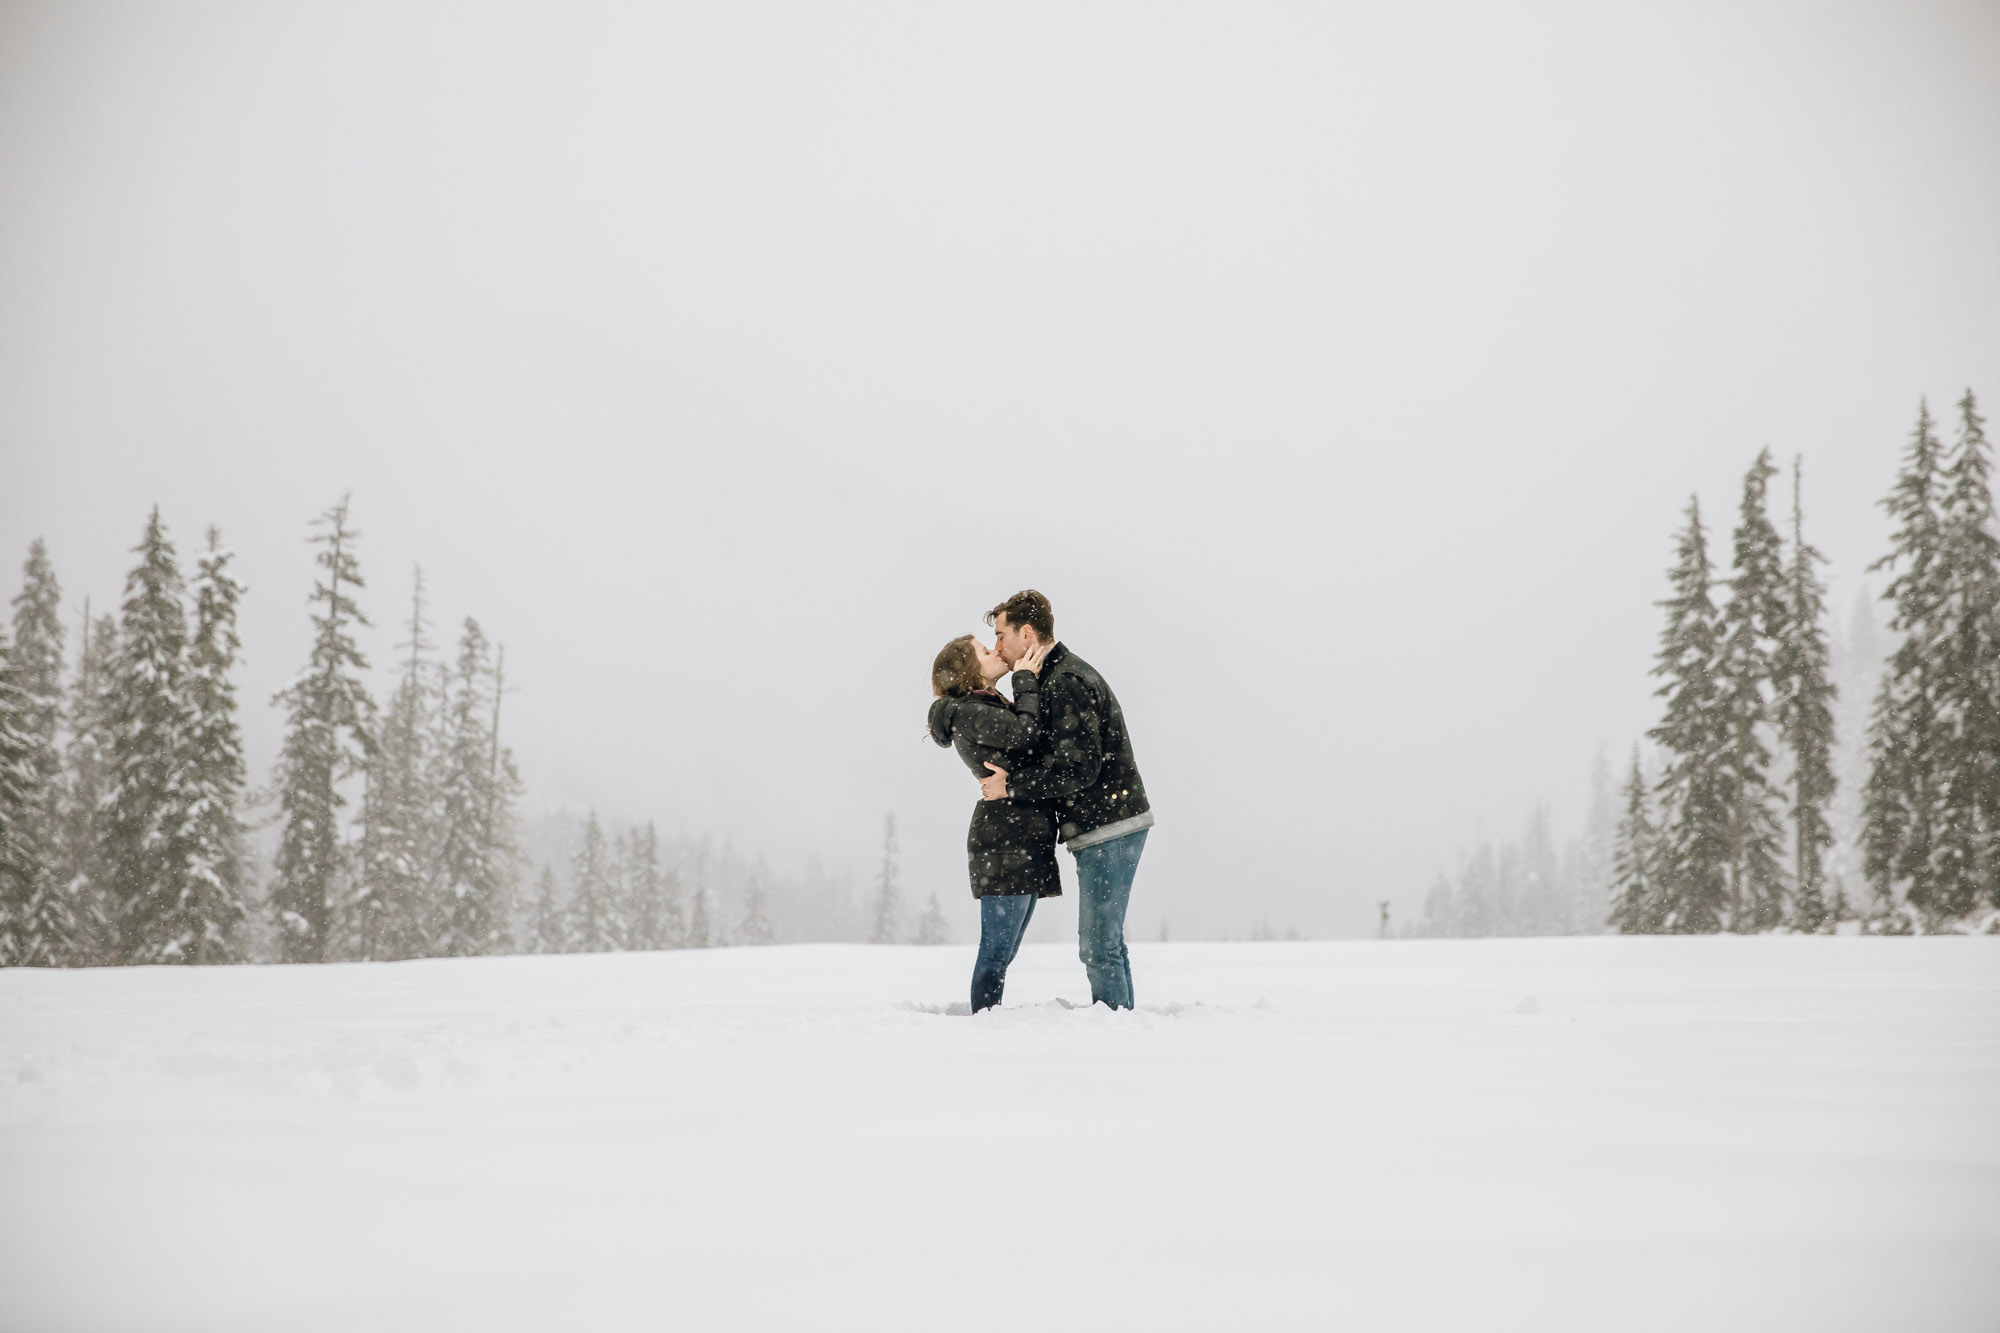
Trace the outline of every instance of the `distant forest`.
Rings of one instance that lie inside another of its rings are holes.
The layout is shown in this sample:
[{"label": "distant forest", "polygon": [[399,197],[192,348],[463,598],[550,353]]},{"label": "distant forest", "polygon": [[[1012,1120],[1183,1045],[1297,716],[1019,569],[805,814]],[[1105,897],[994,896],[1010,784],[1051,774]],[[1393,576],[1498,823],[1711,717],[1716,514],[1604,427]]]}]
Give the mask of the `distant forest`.
[{"label": "distant forest", "polygon": [[1765,449],[1744,477],[1727,572],[1717,570],[1697,496],[1676,539],[1654,675],[1663,713],[1615,787],[1602,757],[1584,830],[1558,854],[1540,809],[1520,842],[1482,846],[1433,886],[1411,934],[1434,936],[1587,933],[1829,932],[1843,928],[1871,933],[2000,932],[2000,537],[1991,490],[1992,452],[1971,390],[1958,403],[1953,442],[1947,446],[1924,402],[1884,506],[1893,523],[1890,550],[1869,568],[1886,574],[1887,640],[1861,604],[1843,641],[1829,637],[1821,554],[1805,539],[1802,463],[1793,462],[1789,519],[1782,534],[1770,517],[1768,491],[1779,471]]},{"label": "distant forest", "polygon": [[[892,819],[872,895],[812,866],[801,880],[775,875],[757,859],[684,832],[661,837],[653,824],[607,828],[594,813],[520,821],[518,766],[501,737],[506,654],[468,617],[449,657],[432,642],[422,570],[416,572],[386,704],[368,690],[357,537],[345,499],[313,523],[318,575],[307,602],[314,636],[307,662],[271,702],[285,713],[284,741],[268,785],[248,786],[233,681],[241,587],[218,529],[209,527],[189,578],[157,509],[148,517],[117,615],[85,616],[75,663],[68,660],[61,588],[42,540],[32,543],[10,633],[0,623],[0,965],[73,966],[158,963],[305,962],[715,946],[809,939],[944,942],[946,921],[935,899],[913,921],[901,900]],[[276,848],[261,860],[250,852],[254,829],[275,830]]]}]

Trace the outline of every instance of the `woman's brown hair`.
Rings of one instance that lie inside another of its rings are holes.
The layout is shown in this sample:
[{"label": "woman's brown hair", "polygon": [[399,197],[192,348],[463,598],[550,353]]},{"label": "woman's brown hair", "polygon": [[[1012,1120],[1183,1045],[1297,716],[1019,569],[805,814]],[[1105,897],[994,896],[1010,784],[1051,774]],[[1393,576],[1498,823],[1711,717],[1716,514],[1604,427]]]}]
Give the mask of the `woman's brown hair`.
[{"label": "woman's brown hair", "polygon": [[935,697],[960,696],[986,688],[976,652],[974,636],[968,634],[948,642],[935,658],[932,671],[933,692]]}]

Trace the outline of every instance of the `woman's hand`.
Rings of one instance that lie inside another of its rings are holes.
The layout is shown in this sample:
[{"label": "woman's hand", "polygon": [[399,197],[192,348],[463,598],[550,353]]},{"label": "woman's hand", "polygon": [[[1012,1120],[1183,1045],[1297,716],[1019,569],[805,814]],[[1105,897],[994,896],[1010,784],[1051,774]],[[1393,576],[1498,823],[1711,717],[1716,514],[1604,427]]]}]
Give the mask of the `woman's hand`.
[{"label": "woman's hand", "polygon": [[1025,671],[1038,675],[1041,666],[1049,651],[1049,646],[1038,642],[1028,648],[1014,666],[1015,671]]}]

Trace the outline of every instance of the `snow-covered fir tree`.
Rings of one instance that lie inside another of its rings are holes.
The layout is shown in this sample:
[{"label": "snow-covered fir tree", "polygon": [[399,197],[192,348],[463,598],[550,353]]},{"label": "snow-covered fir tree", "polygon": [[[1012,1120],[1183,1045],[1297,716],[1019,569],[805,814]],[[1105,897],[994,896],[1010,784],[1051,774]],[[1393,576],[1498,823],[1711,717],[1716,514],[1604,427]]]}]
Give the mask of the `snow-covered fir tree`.
[{"label": "snow-covered fir tree", "polygon": [[748,946],[767,945],[773,942],[774,934],[767,910],[766,895],[759,879],[753,875],[747,887],[745,911],[736,933],[735,943]]},{"label": "snow-covered fir tree", "polygon": [[30,831],[40,796],[34,766],[34,742],[30,728],[30,705],[27,693],[21,686],[5,624],[0,622],[0,967],[30,963],[26,915],[42,871]]},{"label": "snow-covered fir tree", "polygon": [[184,769],[188,863],[186,892],[164,922],[162,954],[197,964],[237,961],[241,955],[238,931],[246,916],[244,901],[245,856],[240,806],[246,775],[233,674],[240,645],[235,619],[243,588],[230,571],[233,554],[222,546],[220,530],[211,525],[190,589],[194,624],[189,648],[187,677],[190,712]]},{"label": "snow-covered fir tree", "polygon": [[[1835,685],[1834,759],[1835,785],[1829,816],[1834,838],[1825,857],[1829,883],[1829,920],[1851,920],[1868,897],[1863,862],[1866,797],[1869,769],[1869,732],[1872,704],[1890,649],[1871,590],[1864,584],[1856,588],[1845,623],[1831,644],[1832,673]],[[1833,899],[1841,900],[1841,911],[1834,911]]]},{"label": "snow-covered fir tree", "polygon": [[1715,683],[1723,736],[1720,751],[1728,793],[1728,924],[1735,931],[1767,930],[1784,921],[1786,897],[1782,800],[1772,778],[1774,656],[1785,634],[1785,584],[1782,545],[1767,511],[1768,484],[1777,473],[1768,449],[1761,451],[1744,479],[1727,600],[1721,609]]},{"label": "snow-covered fir tree", "polygon": [[1989,447],[1974,396],[1969,388],[1958,404],[1959,420],[1954,446],[1940,476],[1937,630],[1931,638],[1942,656],[1934,665],[1938,813],[1935,822],[1935,841],[1917,905],[1937,918],[1958,918],[1985,906],[2000,907],[2000,534],[1996,533]]},{"label": "snow-covered fir tree", "polygon": [[0,944],[0,957],[31,966],[65,966],[88,961],[88,940],[64,866],[63,845],[65,802],[62,744],[64,645],[60,588],[42,538],[31,542],[21,593],[14,599],[14,636],[7,667],[19,689],[31,787],[17,832],[33,864],[25,896],[11,911],[7,930],[13,945]]},{"label": "snow-covered fir tree", "polygon": [[641,950],[655,950],[680,947],[684,940],[685,926],[678,893],[678,876],[663,869],[660,861],[657,832],[650,820],[642,830],[634,830],[631,847],[632,864],[629,879],[630,902],[626,915],[631,933],[630,947]]},{"label": "snow-covered fir tree", "polygon": [[1532,813],[1520,860],[1521,880],[1518,901],[1519,916],[1515,933],[1540,936],[1565,934],[1571,931],[1565,898],[1561,891],[1558,863],[1546,803],[1537,802]]},{"label": "snow-covered fir tree", "polygon": [[1782,629],[1773,661],[1777,726],[1791,767],[1792,899],[1789,922],[1795,929],[1814,933],[1829,922],[1826,857],[1834,841],[1830,809],[1838,787],[1834,768],[1836,687],[1832,679],[1829,643],[1824,623],[1826,589],[1817,568],[1825,559],[1805,538],[1803,529],[1802,460],[1795,458],[1790,551],[1785,573]]},{"label": "snow-covered fir tree", "polygon": [[[505,678],[476,619],[465,620],[448,706],[452,719],[450,745],[443,756],[441,782],[441,890],[434,952],[448,957],[492,953],[502,946],[511,909],[512,866],[516,848],[510,825],[519,782],[511,754],[498,743],[498,720]],[[616,918],[607,913],[606,934],[585,948],[619,947]],[[616,901],[615,885],[610,887],[608,904]]]},{"label": "snow-covered fir tree", "polygon": [[619,924],[611,873],[610,854],[595,810],[588,814],[582,845],[572,860],[570,899],[566,916],[565,952],[605,952],[618,948]]},{"label": "snow-covered fir tree", "polygon": [[1712,595],[1713,574],[1697,499],[1691,498],[1670,577],[1672,595],[1661,604],[1668,614],[1652,674],[1663,679],[1655,694],[1667,700],[1663,720],[1647,734],[1660,746],[1665,763],[1658,785],[1661,825],[1654,868],[1660,903],[1660,929],[1677,933],[1710,933],[1721,930],[1728,904],[1733,796],[1725,753],[1729,740],[1717,678],[1720,620]]},{"label": "snow-covered fir tree", "polygon": [[898,851],[894,816],[892,812],[886,818],[881,868],[878,873],[870,942],[876,944],[891,944],[901,940],[900,918],[901,910],[898,882]]},{"label": "snow-covered fir tree", "polygon": [[328,962],[336,942],[332,937],[349,870],[350,850],[340,814],[348,803],[340,784],[364,769],[373,747],[374,707],[362,677],[368,665],[354,638],[354,628],[369,625],[353,597],[364,585],[354,550],[359,534],[349,526],[349,499],[345,497],[314,522],[319,575],[310,598],[314,638],[308,666],[273,698],[286,709],[287,723],[274,783],[283,824],[271,896],[278,917],[284,960],[292,962]]},{"label": "snow-covered fir tree", "polygon": [[1619,812],[1619,797],[1607,752],[1601,745],[1593,760],[1591,775],[1591,796],[1581,836],[1566,849],[1562,863],[1569,929],[1575,933],[1597,933],[1607,928],[1609,908],[1608,887]]},{"label": "snow-covered fir tree", "polygon": [[195,892],[192,880],[193,826],[189,739],[194,725],[183,576],[156,506],[138,548],[139,562],[128,576],[110,677],[112,759],[109,791],[105,797],[104,852],[109,866],[119,959],[130,964],[179,961],[178,915]]},{"label": "snow-covered fir tree", "polygon": [[566,925],[563,907],[559,900],[556,877],[552,867],[544,862],[538,882],[528,938],[524,943],[523,952],[539,954],[558,954],[566,951]]},{"label": "snow-covered fir tree", "polygon": [[436,904],[437,871],[442,821],[435,736],[443,699],[428,633],[423,570],[414,570],[411,609],[397,686],[380,720],[374,750],[368,762],[362,817],[361,864],[356,890],[349,903],[348,931],[359,958],[394,959],[427,956],[433,952],[431,930],[440,913]]},{"label": "snow-covered fir tree", "polygon": [[106,801],[112,782],[114,697],[111,690],[117,635],[117,620],[107,613],[92,621],[87,599],[83,616],[81,649],[67,707],[66,785],[63,794],[60,863],[76,919],[76,948],[73,960],[80,965],[117,962],[110,863],[105,853]]},{"label": "snow-covered fir tree", "polygon": [[692,893],[685,947],[701,949],[719,946],[722,942],[713,926],[714,913],[707,878],[698,862],[694,891]]},{"label": "snow-covered fir tree", "polygon": [[934,891],[929,897],[926,908],[919,918],[914,937],[915,944],[928,946],[946,944],[949,939],[949,929],[937,895]]},{"label": "snow-covered fir tree", "polygon": [[1617,825],[1609,888],[1611,903],[1610,924],[1622,934],[1656,933],[1661,926],[1660,899],[1652,874],[1656,833],[1650,809],[1650,792],[1641,770],[1638,748],[1634,746],[1629,775],[1623,790],[1624,808]]},{"label": "snow-covered fir tree", "polygon": [[1888,629],[1900,638],[1885,667],[1869,726],[1870,767],[1865,794],[1865,869],[1882,911],[1894,903],[1900,887],[1919,910],[1927,910],[1936,899],[1932,862],[1944,774],[1936,707],[1941,694],[1939,670],[1949,654],[1938,623],[1943,603],[1942,526],[1939,510],[1940,448],[1926,402],[1922,404],[1895,485],[1882,504],[1894,523],[1890,553],[1872,567],[1893,573],[1883,595],[1893,607]]}]

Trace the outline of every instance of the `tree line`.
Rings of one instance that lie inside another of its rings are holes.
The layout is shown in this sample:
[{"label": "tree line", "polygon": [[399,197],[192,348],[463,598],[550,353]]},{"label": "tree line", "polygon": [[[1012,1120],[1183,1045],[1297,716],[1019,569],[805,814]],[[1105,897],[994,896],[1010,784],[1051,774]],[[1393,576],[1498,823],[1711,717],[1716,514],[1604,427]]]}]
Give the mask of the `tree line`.
[{"label": "tree line", "polygon": [[[239,651],[237,612],[244,590],[218,528],[210,527],[188,577],[157,507],[149,517],[116,615],[84,616],[81,647],[70,668],[60,586],[43,540],[32,542],[11,628],[0,622],[0,965],[62,966],[257,961],[315,962],[766,943],[785,936],[861,937],[862,908],[816,870],[798,885],[685,836],[663,842],[652,825],[606,831],[592,811],[583,822],[562,883],[546,859],[532,894],[519,892],[529,853],[516,812],[522,780],[500,730],[506,687],[505,651],[468,617],[448,658],[433,641],[422,569],[416,571],[387,703],[378,705],[366,682],[358,534],[345,498],[313,522],[312,644],[303,667],[270,701],[284,713],[283,739],[269,786],[248,787],[233,675]],[[275,854],[262,866],[250,848],[249,810],[277,827]],[[893,827],[885,886],[894,894]],[[575,841],[562,819],[553,840]],[[941,918],[919,934],[942,936]]]},{"label": "tree line", "polygon": [[[1787,510],[1774,522],[1771,489],[1781,472],[1765,449],[1743,478],[1726,568],[1718,568],[1698,496],[1690,498],[1677,538],[1653,672],[1663,713],[1615,785],[1600,757],[1584,831],[1557,853],[1540,808],[1519,841],[1484,844],[1434,884],[1411,934],[1434,936],[1591,933],[1825,932],[1844,921],[1875,934],[1999,927],[2000,865],[2000,538],[1990,486],[1991,450],[1973,392],[1960,399],[1949,446],[1924,402],[1884,506],[1893,523],[1890,551],[1869,568],[1885,574],[1890,651],[1879,653],[1863,601],[1841,663],[1828,634],[1824,558],[1805,536],[1802,461],[1792,462]],[[1840,679],[1875,694],[1864,716],[1840,696]],[[1864,735],[1839,735],[1843,714]]]},{"label": "tree line", "polygon": [[1804,538],[1799,464],[1794,464],[1789,532],[1781,536],[1767,516],[1767,489],[1776,470],[1765,450],[1745,477],[1727,575],[1714,571],[1696,499],[1679,536],[1654,672],[1665,715],[1648,734],[1657,747],[1660,772],[1648,781],[1636,750],[1624,787],[1608,889],[1610,924],[1622,932],[1822,931],[1847,918],[1875,932],[1948,930],[2000,905],[2000,546],[1990,485],[1991,452],[1971,390],[1958,402],[1955,439],[1946,447],[1924,402],[1884,506],[1894,525],[1889,552],[1870,568],[1884,573],[1894,647],[1882,667],[1867,726],[1859,843],[1868,900],[1854,902],[1826,870],[1837,837],[1829,813],[1836,794],[1835,682],[1829,667],[1822,557]]}]

